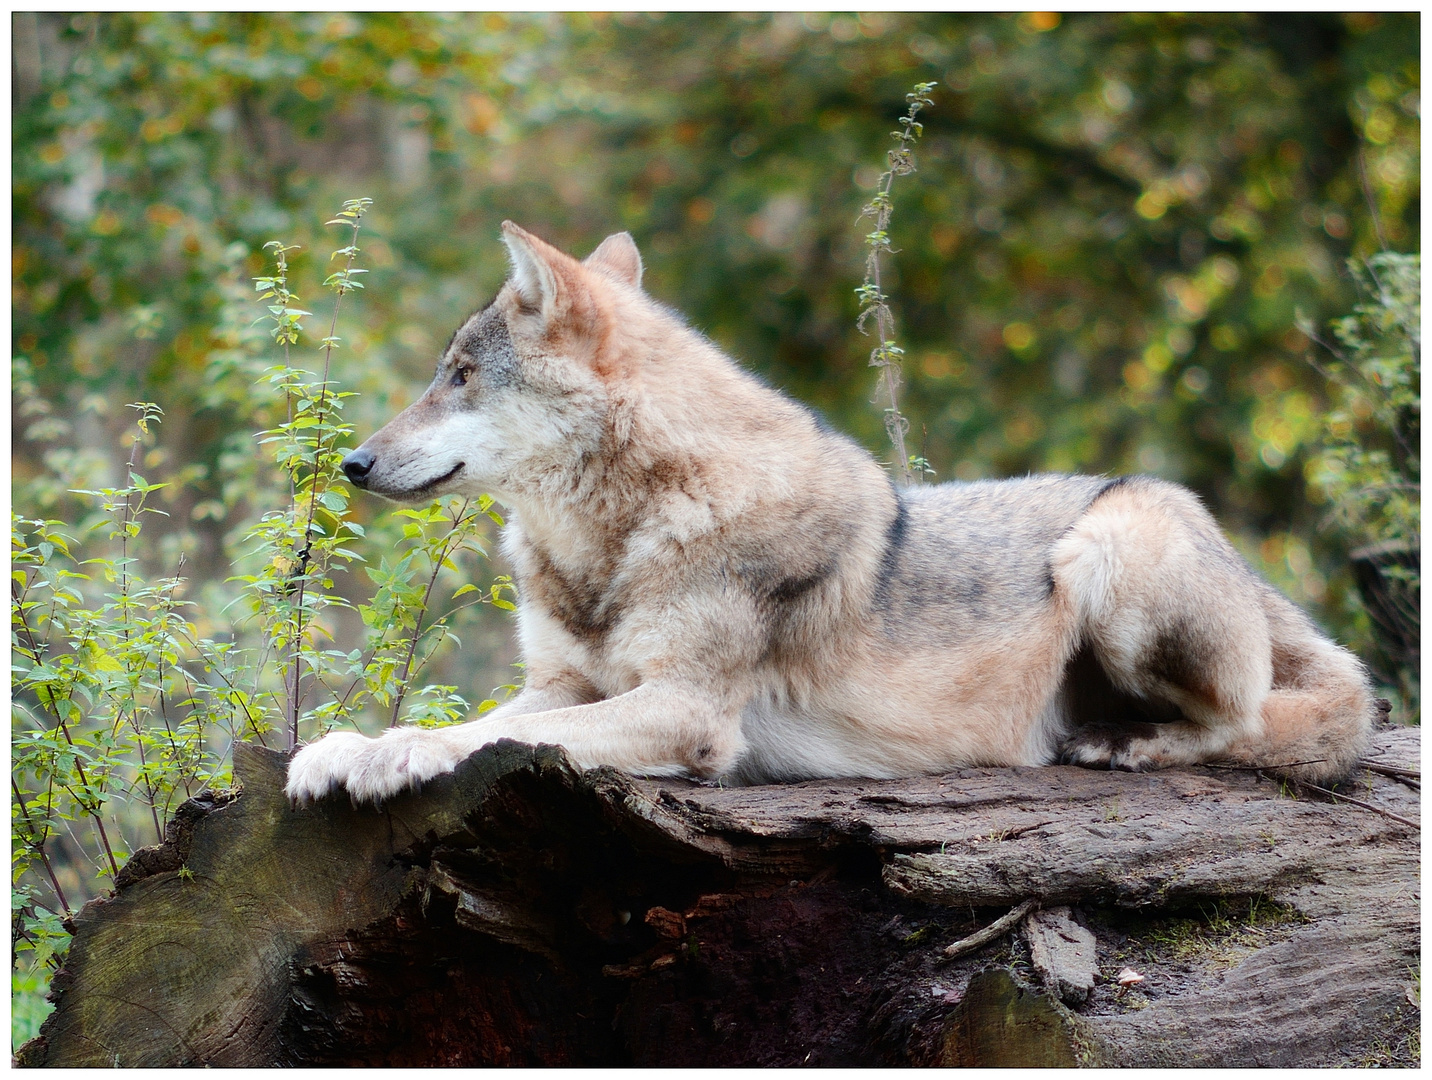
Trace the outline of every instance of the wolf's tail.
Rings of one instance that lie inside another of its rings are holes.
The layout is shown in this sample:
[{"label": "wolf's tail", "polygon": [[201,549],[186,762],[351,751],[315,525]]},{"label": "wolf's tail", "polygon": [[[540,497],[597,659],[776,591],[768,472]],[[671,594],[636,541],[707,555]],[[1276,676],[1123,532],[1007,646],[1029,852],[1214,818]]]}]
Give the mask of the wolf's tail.
[{"label": "wolf's tail", "polygon": [[1333,782],[1348,775],[1360,760],[1367,747],[1378,710],[1365,666],[1350,652],[1327,639],[1300,609],[1271,589],[1266,592],[1264,605],[1270,626],[1273,654],[1273,685],[1261,708],[1265,731],[1256,739],[1239,740],[1226,753],[1230,759],[1315,783]]}]

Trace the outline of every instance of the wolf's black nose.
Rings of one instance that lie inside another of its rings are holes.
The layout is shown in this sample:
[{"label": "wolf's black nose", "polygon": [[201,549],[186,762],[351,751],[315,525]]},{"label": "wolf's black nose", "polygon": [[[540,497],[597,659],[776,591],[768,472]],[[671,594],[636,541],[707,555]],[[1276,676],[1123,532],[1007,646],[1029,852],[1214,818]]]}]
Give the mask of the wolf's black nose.
[{"label": "wolf's black nose", "polygon": [[342,469],[352,483],[361,488],[366,487],[366,480],[376,459],[374,453],[361,448],[350,452],[342,461]]}]

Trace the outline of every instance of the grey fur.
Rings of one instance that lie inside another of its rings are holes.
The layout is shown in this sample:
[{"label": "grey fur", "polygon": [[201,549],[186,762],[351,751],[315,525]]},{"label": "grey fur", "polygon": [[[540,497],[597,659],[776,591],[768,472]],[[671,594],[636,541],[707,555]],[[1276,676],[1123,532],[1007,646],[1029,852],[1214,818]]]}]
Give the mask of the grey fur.
[{"label": "grey fur", "polygon": [[512,343],[506,320],[501,310],[490,305],[469,319],[456,333],[442,362],[449,367],[468,362],[474,365],[474,370],[483,388],[489,391],[498,391],[511,388],[520,381],[521,364]]}]

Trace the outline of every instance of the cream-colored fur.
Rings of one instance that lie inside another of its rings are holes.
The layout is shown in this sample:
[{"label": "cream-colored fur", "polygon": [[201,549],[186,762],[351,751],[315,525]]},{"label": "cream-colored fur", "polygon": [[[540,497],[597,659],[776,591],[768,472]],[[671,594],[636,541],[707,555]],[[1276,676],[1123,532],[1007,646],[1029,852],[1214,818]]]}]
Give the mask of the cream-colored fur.
[{"label": "cream-colored fur", "polygon": [[897,777],[975,765],[1042,765],[1059,760],[1136,769],[1220,759],[1279,767],[1320,779],[1342,775],[1360,755],[1375,712],[1362,666],[1247,568],[1191,493],[1158,480],[1047,476],[896,491],[868,453],[822,427],[807,410],[760,384],[640,289],[641,259],[626,233],[609,238],[582,264],[509,223],[503,226],[513,274],[494,302],[458,330],[425,396],[351,454],[344,465],[358,485],[397,501],[489,492],[511,509],[503,543],[519,582],[518,632],[527,669],[526,687],[512,702],[473,722],[441,730],[395,729],[376,739],[338,732],[302,749],[290,765],[288,794],[305,801],[344,787],[354,800],[379,800],[449,770],[497,738],[563,745],[579,765],[754,782],[836,776]]}]

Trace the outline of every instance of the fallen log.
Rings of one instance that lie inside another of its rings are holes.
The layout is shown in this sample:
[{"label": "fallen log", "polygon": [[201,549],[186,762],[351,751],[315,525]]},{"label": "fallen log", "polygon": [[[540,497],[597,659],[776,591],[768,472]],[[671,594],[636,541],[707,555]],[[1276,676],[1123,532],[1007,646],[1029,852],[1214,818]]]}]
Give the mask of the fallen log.
[{"label": "fallen log", "polygon": [[[48,1066],[481,1065],[1257,1065],[1414,1064],[1418,1047],[1420,840],[1416,828],[1368,808],[1301,792],[1258,772],[1201,768],[1128,775],[1067,767],[969,770],[901,781],[830,781],[738,789],[573,768],[560,749],[502,742],[471,757],[453,774],[377,809],[334,799],[296,810],[282,796],[284,757],[249,745],[235,749],[239,791],[186,803],[163,846],[135,854],[112,897],[92,902],[74,918],[75,940],[51,993],[57,1008],[16,1061]],[[1420,731],[1381,730],[1369,761],[1342,793],[1408,821],[1418,821]],[[1028,901],[1040,913],[963,956],[945,950]]]}]

